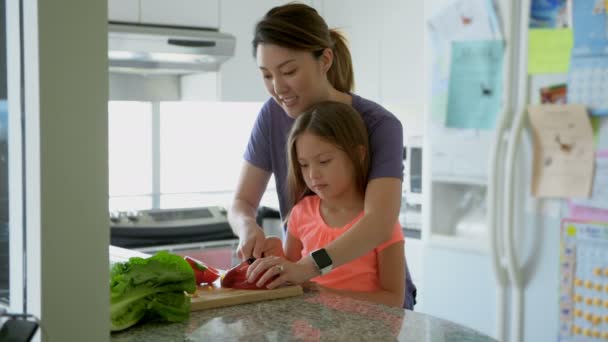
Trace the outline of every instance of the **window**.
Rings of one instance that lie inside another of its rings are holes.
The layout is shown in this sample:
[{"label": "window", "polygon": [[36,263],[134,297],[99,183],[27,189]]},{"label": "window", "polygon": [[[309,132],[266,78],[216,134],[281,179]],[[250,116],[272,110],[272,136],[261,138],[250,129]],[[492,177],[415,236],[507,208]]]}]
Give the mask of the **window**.
[{"label": "window", "polygon": [[[245,149],[253,124],[263,103],[255,102],[169,102],[151,103],[111,101],[109,106],[110,210],[134,210],[146,208],[171,208],[220,205],[227,206],[232,198],[236,187]],[[274,181],[270,180],[268,192],[273,194],[264,196],[264,203],[271,206],[276,202],[274,194]]]},{"label": "window", "polygon": [[109,115],[108,119],[109,143],[108,151],[109,157],[109,195],[111,199],[109,203],[109,210],[132,210],[148,208],[152,207],[152,133],[152,127],[151,104],[140,102],[114,102],[110,101],[108,107]]}]

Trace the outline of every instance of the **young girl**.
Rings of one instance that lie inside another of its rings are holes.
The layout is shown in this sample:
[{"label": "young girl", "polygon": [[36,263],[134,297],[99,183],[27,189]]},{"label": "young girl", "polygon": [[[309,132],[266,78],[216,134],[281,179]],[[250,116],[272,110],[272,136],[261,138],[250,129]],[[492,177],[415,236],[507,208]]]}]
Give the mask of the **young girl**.
[{"label": "young girl", "polygon": [[[269,267],[256,284],[260,285],[280,274],[304,256],[322,248],[351,228],[364,214],[364,196],[369,167],[368,136],[366,127],[360,115],[351,106],[337,102],[321,102],[299,116],[293,126],[288,139],[288,176],[287,181],[290,198],[295,204],[289,214],[284,256],[287,260],[280,258],[260,258],[251,267],[255,269],[258,264],[271,262],[275,263],[274,267]],[[399,224],[395,221],[391,238],[370,252],[325,274],[312,279],[321,291],[327,291],[397,307],[403,307],[405,284],[404,268],[405,264],[403,233]]]}]

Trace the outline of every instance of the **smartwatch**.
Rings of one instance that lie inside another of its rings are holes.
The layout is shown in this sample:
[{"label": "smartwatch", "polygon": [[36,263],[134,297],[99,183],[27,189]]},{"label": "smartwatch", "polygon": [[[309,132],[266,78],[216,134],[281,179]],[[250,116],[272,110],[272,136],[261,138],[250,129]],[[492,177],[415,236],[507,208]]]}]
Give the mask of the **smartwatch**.
[{"label": "smartwatch", "polygon": [[312,252],[311,256],[321,274],[324,275],[328,273],[332,270],[333,266],[333,262],[331,258],[325,249],[321,248]]}]

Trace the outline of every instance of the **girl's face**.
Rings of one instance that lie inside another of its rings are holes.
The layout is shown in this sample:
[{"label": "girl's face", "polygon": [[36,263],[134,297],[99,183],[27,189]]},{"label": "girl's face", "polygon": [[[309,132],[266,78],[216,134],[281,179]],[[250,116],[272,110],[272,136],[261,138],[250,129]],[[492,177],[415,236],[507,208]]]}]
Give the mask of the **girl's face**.
[{"label": "girl's face", "polygon": [[326,76],[327,71],[331,65],[332,56],[330,50],[326,50],[320,58],[316,59],[310,51],[302,51],[285,48],[274,44],[259,44],[257,48],[256,57],[258,65],[262,74],[265,86],[268,92],[290,117],[295,118],[314,104],[329,99],[329,83]]},{"label": "girl's face", "polygon": [[295,144],[298,161],[303,178],[308,188],[324,200],[340,199],[357,194],[354,165],[345,152],[334,145],[315,135],[304,131],[297,139]]}]

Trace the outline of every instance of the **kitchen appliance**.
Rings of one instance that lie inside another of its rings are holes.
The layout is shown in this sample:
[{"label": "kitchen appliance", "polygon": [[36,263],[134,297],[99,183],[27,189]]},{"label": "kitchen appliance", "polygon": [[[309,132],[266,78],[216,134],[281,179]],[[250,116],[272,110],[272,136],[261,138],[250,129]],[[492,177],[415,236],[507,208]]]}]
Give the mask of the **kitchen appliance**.
[{"label": "kitchen appliance", "polygon": [[[526,0],[497,0],[496,5],[499,15],[498,25],[504,34],[503,106],[493,130],[449,128],[430,113],[425,114],[426,128],[424,148],[423,253],[423,287],[419,289],[417,310],[471,327],[503,341],[558,341],[561,332],[560,289],[562,266],[560,256],[560,234],[563,218],[570,213],[565,200],[533,198],[530,194],[532,171],[532,136],[528,128],[526,106],[531,103],[540,103],[540,88],[566,82],[567,74],[528,75],[528,27],[531,2]],[[428,18],[455,1],[425,1],[425,12]],[[483,194],[485,201],[466,200],[472,194]],[[494,1],[470,1],[458,2],[490,4]],[[427,70],[428,79],[432,79],[431,70]],[[427,44],[429,57],[432,44]]]},{"label": "kitchen appliance", "polygon": [[236,40],[233,35],[209,29],[142,24],[135,24],[110,22],[108,26],[108,51],[110,72],[125,73],[164,74],[191,74],[218,70],[221,64],[234,55]]},{"label": "kitchen appliance", "polygon": [[135,248],[189,244],[201,242],[236,239],[228,223],[226,210],[222,207],[210,206],[211,207],[164,209],[151,209],[147,210],[114,212],[110,214],[111,240],[111,245],[127,248]]},{"label": "kitchen appliance", "polygon": [[215,206],[204,207],[167,209],[154,209],[135,211],[122,211],[110,213],[111,245],[151,254],[164,250],[176,254],[192,257],[203,261],[212,266],[222,269],[227,269],[239,261],[236,252],[238,239],[233,233],[227,220],[226,211],[223,207]]}]

